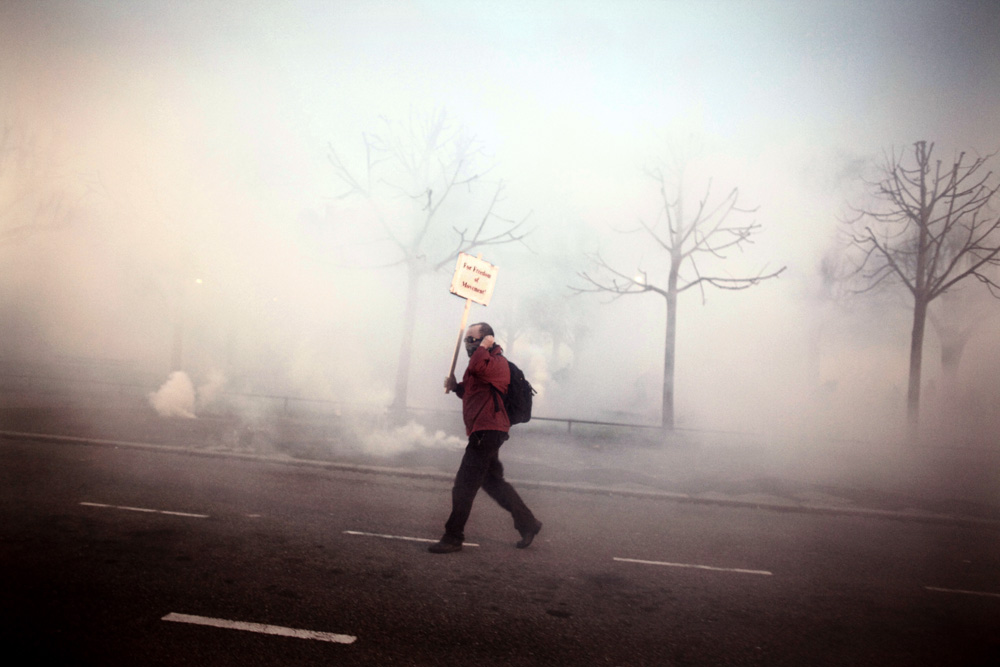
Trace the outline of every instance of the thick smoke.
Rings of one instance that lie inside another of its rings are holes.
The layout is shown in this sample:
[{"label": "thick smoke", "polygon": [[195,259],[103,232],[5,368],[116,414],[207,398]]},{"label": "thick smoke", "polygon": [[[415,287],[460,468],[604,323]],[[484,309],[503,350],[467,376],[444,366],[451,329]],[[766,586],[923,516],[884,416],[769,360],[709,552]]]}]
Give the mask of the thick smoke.
[{"label": "thick smoke", "polygon": [[181,417],[191,419],[195,418],[195,402],[196,398],[194,386],[187,374],[182,371],[174,371],[157,391],[150,394],[149,399],[150,403],[159,415],[163,417]]},{"label": "thick smoke", "polygon": [[[663,251],[635,230],[658,221],[662,196],[643,168],[668,156],[670,138],[697,136],[705,148],[689,173],[688,211],[695,210],[711,181],[715,193],[736,187],[762,229],[752,248],[697,267],[738,276],[763,265],[789,267],[779,280],[733,294],[692,290],[680,296],[675,387],[678,426],[689,429],[880,439],[896,438],[904,412],[908,333],[906,304],[839,300],[825,296],[818,276],[846,198],[857,193],[861,165],[884,148],[927,138],[985,154],[997,148],[998,43],[986,29],[940,34],[941,6],[923,3],[889,22],[878,7],[821,11],[736,3],[723,14],[689,3],[595,4],[569,18],[540,7],[538,18],[479,8],[465,15],[428,4],[405,24],[374,23],[362,10],[273,2],[243,13],[152,3],[0,3],[0,135],[12,142],[0,146],[0,359],[45,379],[70,373],[135,387],[145,410],[186,420],[235,410],[256,426],[284,400],[328,414],[357,409],[379,414],[395,399],[395,374],[404,333],[413,333],[408,406],[455,413],[460,403],[441,390],[463,304],[447,292],[450,267],[438,268],[430,255],[450,252],[485,218],[483,205],[495,194],[502,205],[487,222],[497,231],[525,218],[532,232],[520,242],[476,248],[501,269],[493,303],[470,316],[494,324],[500,342],[538,388],[537,415],[654,424],[659,420],[665,328],[665,301],[651,293],[611,301],[568,290],[596,251],[627,273],[664,271]],[[461,203],[442,211],[428,252],[406,267],[395,250],[420,234],[432,189],[365,176],[375,136],[391,125],[419,135],[443,107],[475,138],[484,168],[453,188]],[[988,300],[971,309],[979,324],[953,377],[940,361],[940,344],[928,326],[924,357],[926,419],[936,441],[987,442],[997,434],[997,322],[982,315],[996,304]],[[440,431],[422,420],[358,439],[373,451],[454,446],[462,428]],[[359,186],[382,186],[383,197],[348,196],[333,170],[331,148],[360,175]],[[945,94],[956,105],[914,105],[884,92],[913,89]],[[417,277],[417,316],[411,331],[403,332],[409,272]],[[955,43],[921,44],[899,36],[929,31]],[[988,15],[959,25],[995,26],[995,10],[976,9]],[[607,42],[575,39],[596,30]]]},{"label": "thick smoke", "polygon": [[368,430],[360,434],[365,452],[387,457],[421,449],[428,449],[461,450],[465,445],[465,441],[453,435],[449,435],[440,429],[430,433],[425,426],[415,421],[411,421],[404,425],[388,430]]},{"label": "thick smoke", "polygon": [[196,413],[202,413],[221,397],[226,382],[225,376],[218,370],[211,372],[205,382],[196,389],[188,374],[183,371],[173,371],[158,390],[149,394],[149,403],[161,417],[179,417],[193,419],[197,417]]}]

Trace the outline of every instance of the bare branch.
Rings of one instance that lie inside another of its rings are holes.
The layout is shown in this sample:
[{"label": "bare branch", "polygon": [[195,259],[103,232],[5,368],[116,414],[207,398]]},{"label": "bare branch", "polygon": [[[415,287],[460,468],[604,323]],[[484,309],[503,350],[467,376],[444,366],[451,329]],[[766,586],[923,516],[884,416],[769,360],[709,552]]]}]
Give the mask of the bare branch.
[{"label": "bare branch", "polygon": [[863,274],[867,282],[860,291],[868,291],[886,282],[888,270],[916,299],[929,302],[964,280],[976,275],[980,269],[996,260],[1000,251],[1000,219],[985,220],[980,216],[1000,190],[1000,185],[984,167],[991,156],[968,159],[965,153],[958,153],[946,169],[940,160],[933,159],[934,143],[916,142],[913,147],[913,167],[903,164],[903,154],[893,150],[887,154],[881,167],[882,177],[873,187],[874,195],[889,202],[889,208],[860,207],[853,209],[857,215],[846,223],[855,226],[867,219],[864,235],[853,237],[853,247],[864,251],[861,266],[871,265],[873,269]]},{"label": "bare branch", "polygon": [[776,271],[766,274],[762,271],[754,276],[746,278],[719,277],[717,276],[702,276],[679,288],[678,291],[681,292],[700,284],[708,284],[721,289],[732,290],[743,290],[754,286],[765,280],[775,278],[781,275],[788,268],[783,266]]},{"label": "bare branch", "polygon": [[[667,272],[671,277],[663,287],[650,284],[648,274],[643,270],[630,274],[612,266],[599,255],[590,258],[596,266],[595,273],[579,273],[586,286],[573,288],[577,292],[605,292],[618,297],[628,294],[655,292],[665,296],[678,293],[696,286],[701,290],[704,301],[704,287],[709,286],[732,290],[748,288],[768,279],[777,277],[786,267],[770,273],[762,271],[748,277],[727,277],[702,274],[697,259],[698,254],[725,260],[725,252],[752,242],[752,236],[762,228],[759,224],[732,225],[727,223],[730,216],[737,214],[752,214],[758,209],[738,207],[739,191],[736,187],[717,200],[712,199],[712,180],[708,182],[692,215],[684,215],[681,185],[674,196],[668,194],[667,180],[662,168],[646,169],[646,174],[657,182],[661,203],[659,218],[667,221],[667,236],[663,235],[656,226],[640,218],[638,231],[642,231],[667,255],[666,262]],[[680,277],[683,266],[688,268],[696,277],[688,282],[683,282]]]},{"label": "bare branch", "polygon": [[598,271],[609,274],[608,278],[599,279],[586,272],[579,272],[578,276],[588,284],[584,287],[570,285],[569,288],[576,293],[597,293],[601,292],[613,294],[615,299],[628,294],[639,294],[647,292],[654,292],[663,296],[667,296],[667,291],[654,285],[648,283],[648,276],[646,272],[641,270],[630,276],[611,267],[600,254],[597,253],[589,257],[591,261],[597,265]]}]

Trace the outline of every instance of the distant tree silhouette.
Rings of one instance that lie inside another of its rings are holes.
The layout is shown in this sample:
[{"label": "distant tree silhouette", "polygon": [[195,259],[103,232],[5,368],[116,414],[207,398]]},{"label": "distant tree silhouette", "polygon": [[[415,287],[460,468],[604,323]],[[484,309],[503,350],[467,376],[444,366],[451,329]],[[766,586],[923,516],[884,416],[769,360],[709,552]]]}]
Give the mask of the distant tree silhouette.
[{"label": "distant tree silhouette", "polygon": [[[481,166],[484,157],[478,143],[463,128],[451,122],[442,109],[426,117],[411,116],[405,123],[395,123],[383,118],[380,132],[362,134],[365,161],[362,168],[354,171],[331,145],[329,159],[336,177],[346,188],[339,198],[359,198],[367,204],[376,221],[375,228],[362,230],[360,237],[387,261],[371,268],[383,269],[389,266],[404,266],[406,273],[406,294],[401,327],[402,338],[397,365],[392,413],[402,416],[406,407],[413,336],[417,314],[419,282],[423,276],[453,265],[459,253],[471,253],[486,246],[520,242],[527,236],[526,219],[513,220],[502,217],[499,212],[505,189],[503,181],[489,184],[484,177],[493,166]],[[492,194],[484,204],[475,199],[474,194],[484,187],[492,188]]]},{"label": "distant tree silhouette", "polygon": [[[991,205],[1000,185],[986,166],[991,156],[969,158],[965,152],[959,153],[947,163],[933,157],[934,144],[919,140],[912,146],[912,154],[893,149],[885,153],[877,166],[877,179],[865,182],[870,198],[868,205],[851,208],[851,215],[846,220],[853,230],[850,242],[856,257],[851,276],[860,286],[855,290],[861,293],[892,285],[902,285],[912,298],[912,315],[907,402],[908,422],[915,426],[919,420],[922,356],[925,328],[930,304],[940,297],[953,292],[964,282],[974,278],[995,296],[1000,296],[1000,286],[991,267],[1000,266],[1000,217]],[[953,358],[955,365],[970,334],[969,323],[939,321],[946,370]]]},{"label": "distant tree silhouette", "polygon": [[7,121],[0,127],[0,245],[21,241],[38,232],[64,228],[70,224],[73,212],[67,201],[65,193],[53,187],[52,161],[44,159],[36,145],[24,131],[18,129],[13,122]]},{"label": "distant tree silhouette", "polygon": [[654,268],[653,274],[641,266],[631,270],[611,265],[599,252],[589,257],[595,266],[594,272],[585,271],[578,274],[584,284],[570,287],[576,292],[608,293],[614,298],[635,294],[655,293],[665,298],[667,311],[665,338],[661,424],[666,431],[674,428],[674,384],[678,295],[693,288],[700,289],[704,303],[706,286],[729,290],[743,290],[780,275],[786,267],[768,273],[763,269],[750,277],[732,277],[707,272],[706,262],[725,259],[729,251],[742,249],[761,228],[757,223],[735,224],[730,222],[730,216],[756,213],[756,209],[739,208],[739,190],[734,188],[720,198],[713,199],[711,179],[705,187],[704,194],[692,209],[685,208],[684,191],[685,158],[676,158],[671,169],[653,168],[647,173],[658,185],[661,201],[658,218],[654,224],[641,220],[638,228],[628,231],[643,234],[650,242],[650,246],[661,251],[665,261]]}]

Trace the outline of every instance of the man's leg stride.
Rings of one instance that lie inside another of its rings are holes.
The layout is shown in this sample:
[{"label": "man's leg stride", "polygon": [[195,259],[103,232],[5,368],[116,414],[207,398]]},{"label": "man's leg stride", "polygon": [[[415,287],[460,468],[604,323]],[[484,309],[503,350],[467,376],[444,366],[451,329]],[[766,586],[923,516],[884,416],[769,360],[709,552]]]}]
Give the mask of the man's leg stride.
[{"label": "man's leg stride", "polygon": [[453,485],[452,494],[452,511],[445,525],[445,533],[439,542],[428,548],[431,553],[448,553],[459,551],[464,540],[464,528],[470,514],[473,502],[489,471],[490,459],[496,456],[496,451],[503,440],[489,436],[495,433],[504,434],[490,431],[481,431],[471,435]]},{"label": "man's leg stride", "polygon": [[503,508],[512,514],[515,528],[522,536],[516,546],[523,549],[529,546],[542,527],[542,523],[536,519],[515,489],[504,478],[502,465],[498,457],[499,448],[508,437],[506,433],[495,431],[481,431],[471,435],[452,489],[452,511],[445,526],[445,533],[439,542],[427,548],[432,553],[451,553],[461,550],[464,539],[464,528],[470,514],[475,497],[481,487]]},{"label": "man's leg stride", "polygon": [[504,479],[502,464],[497,457],[490,461],[490,467],[482,488],[504,509],[511,513],[515,528],[521,535],[522,539],[517,544],[517,548],[525,548],[529,546],[542,527],[541,522],[536,519],[512,485]]}]

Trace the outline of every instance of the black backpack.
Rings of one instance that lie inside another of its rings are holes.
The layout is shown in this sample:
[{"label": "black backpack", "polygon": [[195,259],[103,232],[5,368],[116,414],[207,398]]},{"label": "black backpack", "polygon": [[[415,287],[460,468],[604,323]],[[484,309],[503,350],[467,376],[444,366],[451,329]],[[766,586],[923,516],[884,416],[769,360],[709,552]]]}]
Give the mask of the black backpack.
[{"label": "black backpack", "polygon": [[532,400],[533,395],[537,393],[525,377],[523,372],[512,362],[508,360],[510,372],[510,382],[506,393],[501,393],[494,386],[494,401],[498,393],[502,398],[503,404],[508,416],[511,425],[528,422],[531,418]]}]

